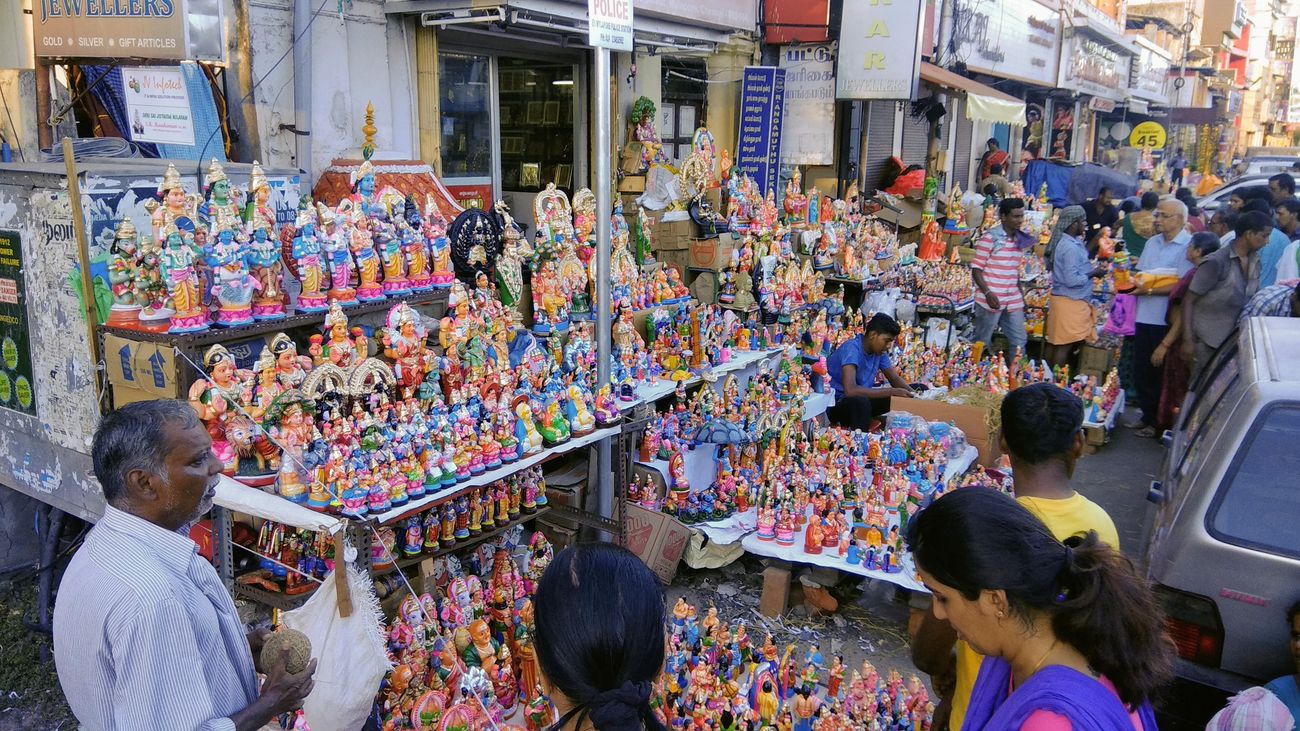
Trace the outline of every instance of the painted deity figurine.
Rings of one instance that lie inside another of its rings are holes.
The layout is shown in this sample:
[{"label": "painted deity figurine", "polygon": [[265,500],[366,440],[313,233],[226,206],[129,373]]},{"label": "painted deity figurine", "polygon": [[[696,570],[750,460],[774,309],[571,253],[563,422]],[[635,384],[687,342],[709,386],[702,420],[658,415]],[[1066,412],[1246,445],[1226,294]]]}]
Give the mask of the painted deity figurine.
[{"label": "painted deity figurine", "polygon": [[234,358],[224,346],[214,345],[204,354],[203,361],[206,378],[201,378],[192,385],[189,392],[189,403],[198,415],[212,440],[212,451],[222,463],[224,473],[234,475],[238,472],[240,452],[232,442],[239,440],[235,435],[237,422],[245,422],[244,428],[251,437],[252,421],[238,411],[238,404],[251,402],[251,373],[238,371]]},{"label": "painted deity figurine", "polygon": [[158,195],[162,202],[160,206],[156,201],[149,200],[145,205],[151,216],[152,230],[152,240],[161,243],[165,241],[168,226],[175,225],[179,230],[192,232],[196,229],[195,216],[198,198],[185,192],[179,173],[174,164],[169,163],[158,190]]},{"label": "painted deity figurine", "polygon": [[315,232],[316,221],[310,209],[305,209],[299,213],[296,224],[298,230],[293,241],[291,253],[297,265],[298,276],[301,284],[301,291],[297,300],[297,310],[304,312],[321,312],[328,309],[328,298],[322,290],[324,283],[324,268],[321,243]]},{"label": "painted deity figurine", "polygon": [[237,205],[230,198],[231,191],[230,182],[220,162],[212,158],[206,175],[207,191],[207,200],[199,206],[199,218],[209,231],[217,231],[227,228],[239,228],[243,222]]},{"label": "painted deity figurine", "polygon": [[374,301],[384,299],[383,287],[380,283],[380,260],[376,252],[370,229],[370,219],[361,208],[350,205],[351,201],[345,200],[340,206],[339,215],[350,217],[352,225],[349,243],[357,269],[359,281],[356,290],[357,298],[363,302]]},{"label": "painted deity figurine", "polygon": [[668,159],[662,148],[662,143],[656,131],[654,124],[656,109],[654,102],[648,97],[642,95],[634,102],[631,118],[635,125],[633,136],[635,141],[641,144],[641,172],[647,171],[653,163],[668,164]]},{"label": "painted deity figurine", "polygon": [[390,309],[383,337],[384,355],[393,361],[398,384],[403,390],[403,399],[415,396],[430,368],[430,356],[426,347],[427,331],[415,310],[406,303],[401,303]]},{"label": "painted deity figurine", "polygon": [[349,234],[339,226],[335,212],[320,202],[316,204],[321,228],[319,235],[322,240],[321,247],[329,269],[330,287],[327,293],[328,301],[346,307],[358,304],[356,291],[351,285],[352,277],[357,272],[352,257]]},{"label": "painted deity figurine", "polygon": [[503,200],[498,200],[495,206],[496,213],[501,218],[504,241],[502,251],[497,260],[496,271],[497,287],[501,303],[508,308],[515,308],[523,294],[523,273],[524,261],[533,254],[532,250],[523,239],[519,228],[512,217],[508,207]]},{"label": "painted deity figurine", "polygon": [[315,365],[329,363],[345,369],[354,365],[368,355],[368,342],[360,327],[354,328],[349,333],[348,318],[338,303],[333,303],[325,319],[324,328],[328,338],[318,335],[312,335],[309,351]]},{"label": "painted deity figurine", "polygon": [[258,280],[251,276],[243,243],[238,239],[245,239],[242,233],[237,235],[232,229],[223,229],[218,232],[217,240],[213,247],[213,262],[217,266],[212,292],[219,305],[215,321],[218,326],[228,327],[247,324],[253,322],[252,300],[254,290],[260,287]]},{"label": "painted deity figurine", "polygon": [[113,245],[110,250],[112,258],[109,264],[109,281],[113,299],[109,321],[110,325],[128,324],[137,320],[143,304],[138,282],[143,257],[138,246],[138,236],[134,225],[129,218],[123,218],[115,232]]},{"label": "painted deity figurine", "polygon": [[286,317],[282,281],[282,263],[280,245],[269,237],[269,229],[259,224],[253,231],[253,239],[248,245],[246,259],[250,268],[250,273],[257,282],[257,293],[252,302],[252,316],[258,320],[277,320]]},{"label": "painted deity figurine", "polygon": [[433,287],[438,288],[449,287],[455,278],[452,266],[449,240],[447,236],[447,221],[431,194],[427,195],[423,221],[422,234],[428,243],[430,254],[430,277]]},{"label": "painted deity figurine", "polygon": [[184,237],[174,224],[169,226],[166,235],[166,245],[161,256],[161,271],[169,293],[169,308],[173,310],[169,331],[175,333],[195,332],[207,329],[209,322],[208,312],[203,308],[197,271],[198,253],[191,237]]}]

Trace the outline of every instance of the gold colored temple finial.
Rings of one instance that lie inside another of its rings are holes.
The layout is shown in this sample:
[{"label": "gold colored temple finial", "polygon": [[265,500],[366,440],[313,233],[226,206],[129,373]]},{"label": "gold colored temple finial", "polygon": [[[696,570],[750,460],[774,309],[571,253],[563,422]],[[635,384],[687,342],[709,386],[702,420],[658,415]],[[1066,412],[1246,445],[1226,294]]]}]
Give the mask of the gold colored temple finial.
[{"label": "gold colored temple finial", "polygon": [[375,135],[378,131],[374,124],[374,112],[373,103],[368,101],[365,113],[365,123],[362,130],[364,136],[362,148],[363,159],[369,160],[375,152],[375,143],[374,139]]}]

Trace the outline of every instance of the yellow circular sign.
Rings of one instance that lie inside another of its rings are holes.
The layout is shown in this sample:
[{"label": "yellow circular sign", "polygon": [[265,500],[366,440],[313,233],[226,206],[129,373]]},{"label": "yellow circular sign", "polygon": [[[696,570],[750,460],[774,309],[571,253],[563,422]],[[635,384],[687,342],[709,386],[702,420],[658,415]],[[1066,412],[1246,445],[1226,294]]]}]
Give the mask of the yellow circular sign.
[{"label": "yellow circular sign", "polygon": [[1146,147],[1153,149],[1162,149],[1166,143],[1166,132],[1163,126],[1153,121],[1146,121],[1138,124],[1133,128],[1129,138],[1129,143],[1131,147],[1139,148]]}]

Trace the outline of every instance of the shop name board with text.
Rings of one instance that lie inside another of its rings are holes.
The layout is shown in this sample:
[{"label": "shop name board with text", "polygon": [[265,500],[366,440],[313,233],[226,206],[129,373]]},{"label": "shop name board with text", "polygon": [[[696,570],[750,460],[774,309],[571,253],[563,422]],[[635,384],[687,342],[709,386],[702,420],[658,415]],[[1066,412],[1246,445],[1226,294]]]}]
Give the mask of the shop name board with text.
[{"label": "shop name board with text", "polygon": [[780,50],[780,68],[785,71],[785,103],[781,163],[788,165],[834,165],[834,119],[835,107],[834,68],[835,52],[833,43],[788,45]]},{"label": "shop name board with text", "polygon": [[633,51],[633,8],[631,0],[588,0],[589,45],[595,47],[628,52]]},{"label": "shop name board with text", "polygon": [[35,9],[35,54],[44,57],[125,57],[180,60],[186,58],[185,8],[182,0],[39,0]]},{"label": "shop name board with text", "polygon": [[915,13],[911,10],[909,1],[895,4],[892,0],[848,0],[842,13],[839,55],[836,70],[836,98],[841,99],[915,99],[919,82],[921,21],[925,3],[915,0]]},{"label": "shop name board with text", "polygon": [[954,26],[953,43],[957,56],[965,60],[969,68],[999,76],[1020,79],[1044,85],[1055,85],[1060,44],[1060,24],[1057,10],[1044,6],[1036,0],[1004,0],[994,7],[978,0],[961,0],[954,5]]},{"label": "shop name board with text", "polygon": [[738,169],[752,177],[763,195],[776,190],[779,177],[785,89],[785,70],[773,67],[746,67],[742,79],[740,119],[736,165]]}]

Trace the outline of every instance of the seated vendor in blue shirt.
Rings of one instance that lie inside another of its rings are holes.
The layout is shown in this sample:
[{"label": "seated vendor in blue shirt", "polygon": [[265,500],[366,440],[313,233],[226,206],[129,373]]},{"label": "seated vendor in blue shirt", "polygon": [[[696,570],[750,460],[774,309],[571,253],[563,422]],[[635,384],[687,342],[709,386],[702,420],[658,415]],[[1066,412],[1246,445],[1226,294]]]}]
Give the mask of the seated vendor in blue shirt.
[{"label": "seated vendor in blue shirt", "polygon": [[[845,342],[834,351],[828,361],[828,372],[837,402],[828,412],[830,421],[842,427],[867,431],[873,419],[889,411],[891,397],[911,398],[915,395],[910,386],[899,376],[888,356],[887,352],[900,332],[900,327],[894,319],[884,314],[876,314],[868,322],[863,333]],[[883,374],[889,385],[876,387],[879,374]]]}]

